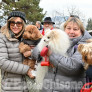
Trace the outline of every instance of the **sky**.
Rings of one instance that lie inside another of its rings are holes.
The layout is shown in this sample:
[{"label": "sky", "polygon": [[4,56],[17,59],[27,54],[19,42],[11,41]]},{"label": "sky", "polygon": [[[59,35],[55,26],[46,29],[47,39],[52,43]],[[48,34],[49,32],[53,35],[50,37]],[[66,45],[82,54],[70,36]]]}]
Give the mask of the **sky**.
[{"label": "sky", "polygon": [[[39,5],[42,9],[43,7],[43,12],[47,11],[47,15],[45,16],[49,16],[52,17],[56,10],[57,11],[61,13],[59,14],[63,13],[65,16],[69,16],[68,8],[69,9],[73,8],[71,7],[75,8],[75,10],[79,11],[81,13],[80,16],[86,19],[91,18],[92,18],[92,0],[40,0],[40,4]],[[2,0],[0,0],[1,3]]]},{"label": "sky", "polygon": [[75,8],[75,10],[79,11],[81,14],[80,13],[81,17],[84,17],[85,19],[92,18],[92,0],[41,0],[39,6],[44,9],[43,12],[47,11],[47,15],[45,16],[49,16],[52,17],[53,16],[53,12],[56,11],[60,12],[61,13],[59,14],[64,13],[64,15],[69,15],[68,9]]}]

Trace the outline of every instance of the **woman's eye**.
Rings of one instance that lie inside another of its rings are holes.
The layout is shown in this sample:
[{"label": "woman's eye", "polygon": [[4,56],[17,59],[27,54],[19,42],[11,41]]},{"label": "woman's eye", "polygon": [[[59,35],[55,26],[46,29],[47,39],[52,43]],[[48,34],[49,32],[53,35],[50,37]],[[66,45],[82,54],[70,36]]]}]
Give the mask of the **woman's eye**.
[{"label": "woman's eye", "polygon": [[77,31],[79,29],[74,29],[74,31]]},{"label": "woman's eye", "polygon": [[87,56],[85,56],[84,59],[87,60]]},{"label": "woman's eye", "polygon": [[67,28],[69,30],[72,28]]}]

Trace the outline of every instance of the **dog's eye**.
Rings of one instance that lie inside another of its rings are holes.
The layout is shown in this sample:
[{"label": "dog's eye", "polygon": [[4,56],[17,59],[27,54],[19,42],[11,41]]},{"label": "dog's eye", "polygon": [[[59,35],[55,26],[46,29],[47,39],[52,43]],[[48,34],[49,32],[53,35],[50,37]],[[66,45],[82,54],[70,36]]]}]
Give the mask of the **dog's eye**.
[{"label": "dog's eye", "polygon": [[31,31],[28,32],[31,33]]},{"label": "dog's eye", "polygon": [[50,37],[46,37],[49,39],[50,39]]},{"label": "dog's eye", "polygon": [[83,57],[86,59],[84,60],[87,60],[87,56]]}]

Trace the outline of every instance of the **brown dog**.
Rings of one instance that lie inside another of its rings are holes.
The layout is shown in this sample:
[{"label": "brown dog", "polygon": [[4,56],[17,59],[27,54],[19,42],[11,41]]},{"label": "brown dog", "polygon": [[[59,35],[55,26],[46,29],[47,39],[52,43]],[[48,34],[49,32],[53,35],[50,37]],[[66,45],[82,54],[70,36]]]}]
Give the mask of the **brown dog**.
[{"label": "brown dog", "polygon": [[[19,46],[20,52],[21,53],[23,54],[24,53],[27,51],[31,51],[32,50],[31,47],[36,46],[39,42],[42,37],[42,35],[39,30],[38,30],[36,26],[32,25],[27,25],[23,34],[23,39]],[[35,70],[35,66],[36,60],[30,59],[27,57],[26,57],[23,62],[23,64],[28,65],[29,65],[31,69]],[[31,78],[35,78],[35,76],[31,76]]]},{"label": "brown dog", "polygon": [[84,44],[79,44],[78,49],[79,52],[81,53],[83,61],[85,62],[85,66],[84,67],[87,71],[88,66],[91,65],[92,65],[92,39],[90,39],[86,41],[88,43]]},{"label": "brown dog", "polygon": [[37,40],[43,37],[42,36],[42,35],[39,30],[38,30],[36,26],[32,25],[27,25],[25,29],[25,31],[23,35],[23,37],[24,39]]}]

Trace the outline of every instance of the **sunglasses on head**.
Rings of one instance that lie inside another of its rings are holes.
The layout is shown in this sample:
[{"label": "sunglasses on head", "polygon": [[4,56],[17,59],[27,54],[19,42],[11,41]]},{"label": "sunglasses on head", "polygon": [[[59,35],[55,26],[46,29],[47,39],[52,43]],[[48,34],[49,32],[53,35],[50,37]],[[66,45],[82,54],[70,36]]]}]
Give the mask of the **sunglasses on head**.
[{"label": "sunglasses on head", "polygon": [[18,21],[18,22],[13,21],[9,21],[10,26],[15,26],[15,23],[17,27],[23,26],[22,25],[23,23]]}]

